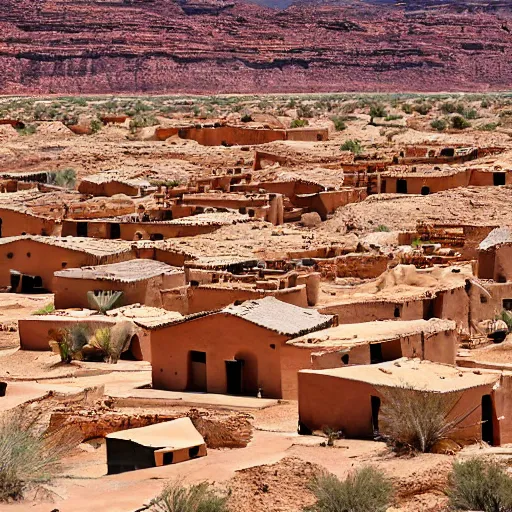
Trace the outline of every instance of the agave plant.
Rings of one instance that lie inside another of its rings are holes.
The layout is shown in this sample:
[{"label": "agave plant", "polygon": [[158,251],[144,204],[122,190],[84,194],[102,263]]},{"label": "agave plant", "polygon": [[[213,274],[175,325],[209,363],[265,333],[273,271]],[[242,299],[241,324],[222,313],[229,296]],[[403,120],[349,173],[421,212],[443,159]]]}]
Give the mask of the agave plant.
[{"label": "agave plant", "polygon": [[105,291],[91,291],[87,292],[88,303],[91,308],[97,310],[103,314],[108,311],[120,305],[120,302],[124,292],[118,291],[111,291],[107,290]]}]

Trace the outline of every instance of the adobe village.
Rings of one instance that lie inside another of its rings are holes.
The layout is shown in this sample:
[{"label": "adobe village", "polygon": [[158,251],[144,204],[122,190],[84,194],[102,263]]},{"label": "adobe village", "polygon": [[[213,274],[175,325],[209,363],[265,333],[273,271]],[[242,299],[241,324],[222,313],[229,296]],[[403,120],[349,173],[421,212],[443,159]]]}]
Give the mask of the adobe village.
[{"label": "adobe village", "polygon": [[[284,96],[0,99],[0,506],[1,512],[172,511],[157,496],[178,481],[224,502],[227,511],[282,512],[320,510],[311,481],[327,472],[342,480],[359,467],[381,472],[393,492],[383,510],[408,512],[451,510],[447,490],[455,463],[489,455],[507,464],[512,458],[512,226],[512,98],[507,95],[348,95]],[[21,443],[29,462],[6,466],[9,438]]]}]

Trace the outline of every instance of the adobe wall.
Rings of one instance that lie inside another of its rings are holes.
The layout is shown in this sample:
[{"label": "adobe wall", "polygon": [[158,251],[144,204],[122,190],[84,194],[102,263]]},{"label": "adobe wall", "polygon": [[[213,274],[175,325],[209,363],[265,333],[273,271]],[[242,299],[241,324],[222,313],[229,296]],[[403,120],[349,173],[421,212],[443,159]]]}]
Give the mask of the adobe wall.
[{"label": "adobe wall", "polygon": [[[308,307],[305,284],[294,287],[283,290],[278,290],[274,291],[270,290],[264,291],[253,289],[204,287],[200,286],[194,287],[190,287],[188,297],[188,314],[191,314],[203,311],[209,311],[223,308],[237,301],[254,300],[262,298],[266,296],[272,296],[284,302],[302,307]],[[167,310],[165,298],[163,298],[164,308]]]},{"label": "adobe wall", "polygon": [[59,229],[54,219],[48,219],[29,215],[9,209],[0,209],[1,237],[19,236],[23,234],[42,235],[53,235],[57,233]]},{"label": "adobe wall", "polygon": [[363,279],[375,278],[379,276],[387,270],[389,260],[388,255],[360,253],[353,253],[345,255],[339,256],[335,258],[316,261],[317,267],[321,273],[323,278],[333,280],[338,277],[355,277]]},{"label": "adobe wall", "polygon": [[151,235],[162,235],[164,239],[194,236],[211,233],[219,229],[220,225],[216,224],[206,225],[182,225],[166,224],[144,223],[138,223],[120,223],[121,239],[128,240],[136,240],[135,233],[141,233],[143,239],[150,239]]},{"label": "adobe wall", "polygon": [[337,209],[350,203],[359,202],[363,200],[367,197],[366,189],[358,188],[348,188],[336,191],[323,191],[312,195],[294,196],[292,202],[295,206],[308,209],[308,210],[317,212],[323,220],[326,220],[328,215],[333,213]]},{"label": "adobe wall", "polygon": [[481,242],[485,239],[494,228],[489,226],[463,226],[463,231],[465,239],[464,246],[465,247],[456,249],[461,252],[462,257],[467,260],[471,260],[478,259],[479,252],[478,247]]},{"label": "adobe wall", "polygon": [[492,431],[494,432],[495,444],[508,444],[512,442],[512,374],[509,372],[502,374],[499,386],[493,392],[493,402],[495,409],[495,417],[498,418],[496,428]]},{"label": "adobe wall", "polygon": [[319,129],[321,128],[294,128],[286,130],[286,139],[292,141],[305,141],[310,142],[323,141],[327,141],[329,137],[329,132],[327,128]]},{"label": "adobe wall", "polygon": [[57,309],[76,308],[90,308],[87,297],[87,291],[103,290],[123,291],[122,305],[126,305],[139,303],[143,305],[155,307],[162,307],[161,290],[185,286],[185,275],[183,271],[182,273],[164,276],[158,276],[136,282],[108,281],[97,279],[78,279],[54,276],[53,285],[53,290],[55,294],[55,306]]},{"label": "adobe wall", "polygon": [[[368,322],[378,320],[406,320],[423,319],[424,315],[423,301],[419,299],[401,302],[381,301],[370,301],[358,303],[345,303],[325,305],[316,308],[320,313],[338,315],[339,324],[347,324]],[[394,316],[396,312],[400,316]]]},{"label": "adobe wall", "polygon": [[488,250],[478,252],[477,273],[478,278],[483,279],[493,280],[495,276],[496,250],[497,248],[493,247]]},{"label": "adobe wall", "polygon": [[[494,186],[494,172],[485,171],[476,169],[472,169],[471,172],[471,177],[469,183],[470,186]],[[512,184],[512,173],[508,171],[506,172],[501,172],[498,174],[505,174],[505,184],[507,185]]]},{"label": "adobe wall", "polygon": [[470,171],[462,171],[456,174],[447,176],[434,176],[430,177],[426,176],[418,176],[418,177],[407,175],[402,178],[398,177],[392,177],[382,176],[383,186],[385,181],[385,193],[397,193],[397,181],[400,179],[404,179],[407,183],[407,194],[420,194],[422,187],[430,187],[430,193],[434,193],[458,187],[467,187],[469,184]]},{"label": "adobe wall", "polygon": [[154,252],[154,259],[168,264],[172,266],[180,267],[184,266],[185,261],[193,259],[190,255],[184,254],[180,252],[171,250],[164,250],[156,248]]},{"label": "adobe wall", "polygon": [[494,273],[493,279],[498,282],[512,281],[512,245],[503,245],[496,247],[495,258]]},{"label": "adobe wall", "polygon": [[86,180],[80,182],[78,189],[79,193],[96,196],[105,196],[110,197],[117,194],[123,194],[129,196],[138,196],[140,191],[139,187],[117,181],[109,181],[101,183],[96,183]]},{"label": "adobe wall", "polygon": [[260,129],[255,129],[232,126],[221,126],[217,128],[197,128],[193,127],[180,129],[178,132],[179,137],[183,139],[192,139],[202,145],[208,146],[235,145],[258,145],[280,140],[286,140],[286,130]]},{"label": "adobe wall", "polygon": [[180,128],[176,127],[164,128],[155,128],[155,140],[162,141],[164,141],[169,138],[178,134]]},{"label": "adobe wall", "polygon": [[[327,427],[336,430],[341,430],[347,438],[373,438],[371,402],[371,396],[375,396],[385,400],[378,388],[368,383],[343,379],[326,375],[299,373],[299,422],[311,430],[322,430]],[[472,411],[459,425],[452,435],[455,440],[474,442],[481,439],[481,396],[492,393],[492,384],[465,390],[461,393],[461,397],[450,413],[451,418],[463,417],[470,411]]]},{"label": "adobe wall", "polygon": [[53,291],[54,272],[66,268],[73,268],[125,261],[134,258],[134,254],[129,252],[101,257],[46,244],[27,239],[8,243],[0,246],[0,287],[10,286],[10,269],[15,270],[23,274],[41,276],[43,283],[43,287],[49,291]]},{"label": "adobe wall", "polygon": [[[207,392],[225,394],[227,390],[227,383],[225,361],[237,358],[255,361],[252,365],[257,377],[255,385],[250,394],[256,396],[258,386],[262,388],[264,398],[282,398],[280,364],[282,345],[288,338],[231,315],[223,313],[215,314],[152,331],[151,336],[152,378],[153,388],[177,391],[186,391],[188,383],[189,350],[206,352],[206,370]],[[247,364],[243,371],[252,371]]]},{"label": "adobe wall", "polygon": [[52,330],[69,328],[78,324],[108,326],[116,325],[116,321],[105,316],[95,315],[92,317],[83,318],[73,317],[65,317],[54,315],[45,315],[43,316],[34,316],[21,319],[18,322],[18,330],[20,341],[20,347],[22,350],[45,351],[50,351],[49,341],[53,338],[49,335]]},{"label": "adobe wall", "polygon": [[468,331],[469,327],[469,298],[464,287],[438,292],[434,300],[432,317],[451,320],[455,321],[458,327]]},{"label": "adobe wall", "polygon": [[142,361],[146,361],[151,363],[151,346],[150,342],[151,338],[151,331],[141,328],[139,328],[136,336],[132,336],[130,351],[135,360]]},{"label": "adobe wall", "polygon": [[496,317],[503,309],[503,300],[506,299],[512,300],[512,282],[503,283],[489,282],[483,283],[486,290],[491,294],[491,299],[477,287],[472,285],[469,291],[470,311],[470,317],[472,324],[477,324],[482,321],[496,318]]}]

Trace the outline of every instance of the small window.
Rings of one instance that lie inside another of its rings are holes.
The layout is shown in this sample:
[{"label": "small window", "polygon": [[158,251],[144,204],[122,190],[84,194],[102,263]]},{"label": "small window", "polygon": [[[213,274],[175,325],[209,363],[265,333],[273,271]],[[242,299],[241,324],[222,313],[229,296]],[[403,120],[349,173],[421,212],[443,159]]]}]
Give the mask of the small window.
[{"label": "small window", "polygon": [[31,253],[29,252],[26,253],[27,258],[30,258],[31,257]]},{"label": "small window", "polygon": [[426,186],[423,186],[420,191],[421,195],[429,195],[430,193],[430,187]]},{"label": "small window", "polygon": [[206,352],[195,351],[191,351],[190,354],[191,360],[192,362],[201,363],[206,363]]},{"label": "small window", "polygon": [[12,252],[10,252],[7,254],[7,258],[9,259],[12,259],[14,255]]},{"label": "small window", "polygon": [[66,268],[67,266],[67,262],[62,262],[61,265],[62,268]]},{"label": "small window", "polygon": [[270,344],[270,348],[273,350],[275,350],[276,346],[275,344]]},{"label": "small window", "polygon": [[503,305],[503,309],[507,310],[508,311],[512,311],[512,299],[503,299],[502,303]]},{"label": "small window", "polygon": [[480,303],[484,304],[488,303],[488,299],[487,296],[482,294],[481,296],[480,294]]},{"label": "small window", "polygon": [[400,318],[400,309],[397,305],[397,307],[395,307],[394,312],[394,317],[396,318]]}]

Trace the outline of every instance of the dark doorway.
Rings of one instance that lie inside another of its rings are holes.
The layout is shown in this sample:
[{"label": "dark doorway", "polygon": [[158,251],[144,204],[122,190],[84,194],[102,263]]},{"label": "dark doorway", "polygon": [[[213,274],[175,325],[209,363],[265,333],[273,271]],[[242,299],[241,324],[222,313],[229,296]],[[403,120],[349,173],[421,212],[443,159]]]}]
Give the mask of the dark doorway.
[{"label": "dark doorway", "polygon": [[482,420],[482,440],[490,445],[494,445],[493,426],[493,408],[492,399],[490,395],[483,395],[482,398],[481,408],[482,412],[481,418]]},{"label": "dark doorway", "polygon": [[430,187],[426,186],[423,186],[420,191],[421,195],[429,195],[430,193]]},{"label": "dark doorway", "polygon": [[110,239],[120,239],[121,237],[121,233],[120,224],[118,223],[114,223],[110,224]]},{"label": "dark doorway", "polygon": [[163,240],[164,240],[164,238],[163,234],[159,233],[152,233],[154,234],[150,234],[150,240],[154,241]]},{"label": "dark doorway", "polygon": [[380,363],[384,361],[382,351],[382,344],[380,343],[374,343],[370,344],[370,362],[371,364],[375,364]]},{"label": "dark doorway", "polygon": [[453,148],[443,148],[440,153],[440,156],[445,157],[454,157],[455,155],[455,149]]},{"label": "dark doorway", "polygon": [[387,185],[386,187],[387,182],[385,178],[381,183],[381,188],[380,192],[382,193],[386,193],[386,191]]},{"label": "dark doorway", "polygon": [[507,310],[508,311],[512,311],[512,299],[503,299],[502,303],[503,309]]},{"label": "dark doorway", "polygon": [[189,360],[189,369],[188,390],[192,391],[203,392],[207,392],[206,352],[194,351],[190,351]]},{"label": "dark doorway", "polygon": [[502,172],[494,172],[493,175],[493,185],[496,186],[501,186],[506,184],[506,173]]},{"label": "dark doorway", "polygon": [[379,433],[379,414],[381,402],[380,398],[375,396],[371,396],[371,400],[372,422],[372,426],[374,435]]},{"label": "dark doorway", "polygon": [[22,274],[21,277],[21,293],[39,293],[43,292],[42,283],[42,278],[39,276],[33,276]]},{"label": "dark doorway", "polygon": [[86,222],[78,222],[77,225],[77,237],[87,237],[88,235],[88,223]]},{"label": "dark doorway", "polygon": [[21,280],[21,273],[17,272],[18,271],[11,270],[10,273],[10,286],[11,290],[10,291],[14,293],[17,292],[19,284],[20,284]]},{"label": "dark doorway", "polygon": [[2,237],[2,220],[0,217],[0,237]]},{"label": "dark doorway", "polygon": [[227,394],[236,395],[242,394],[242,388],[243,370],[244,360],[239,360],[234,359],[225,361],[226,369],[227,390]]},{"label": "dark doorway", "polygon": [[407,194],[408,192],[407,184],[407,180],[403,179],[398,179],[397,181],[396,188],[396,192],[398,193]]}]

